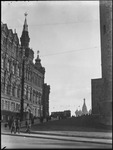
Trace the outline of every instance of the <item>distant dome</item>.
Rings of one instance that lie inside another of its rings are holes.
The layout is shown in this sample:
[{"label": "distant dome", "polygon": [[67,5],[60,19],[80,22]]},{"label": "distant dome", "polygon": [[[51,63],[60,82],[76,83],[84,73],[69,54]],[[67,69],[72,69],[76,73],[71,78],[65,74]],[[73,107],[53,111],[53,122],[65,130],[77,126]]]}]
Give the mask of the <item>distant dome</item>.
[{"label": "distant dome", "polygon": [[88,114],[87,107],[85,103],[85,99],[84,98],[84,103],[82,109],[82,114],[84,115]]}]

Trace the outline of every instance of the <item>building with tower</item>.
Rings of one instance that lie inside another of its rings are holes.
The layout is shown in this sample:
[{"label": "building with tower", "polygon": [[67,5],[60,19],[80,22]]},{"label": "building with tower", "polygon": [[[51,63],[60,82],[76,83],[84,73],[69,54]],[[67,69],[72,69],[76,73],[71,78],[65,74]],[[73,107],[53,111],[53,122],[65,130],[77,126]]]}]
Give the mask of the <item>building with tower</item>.
[{"label": "building with tower", "polygon": [[98,115],[99,117],[100,122],[104,124],[111,125],[112,123],[112,1],[100,1],[100,27],[101,45],[101,60],[102,74],[102,78],[96,79],[92,79],[91,83],[92,85],[92,114],[94,115]]},{"label": "building with tower", "polygon": [[[19,39],[17,33],[13,33],[12,29],[8,29],[7,24],[5,24],[1,23],[1,119],[5,121],[9,119],[12,115],[16,117],[16,116],[20,116],[21,113],[23,113],[23,118],[26,119],[30,119],[31,116],[38,117],[43,117],[43,104],[42,99],[44,92],[43,94],[45,72],[45,68],[41,66],[41,60],[39,57],[39,51],[37,51],[37,58],[35,59],[35,63],[33,63],[34,56],[34,52],[29,46],[30,39],[28,30],[27,17],[27,13],[25,13],[25,20],[24,22],[22,34],[20,39],[20,43],[19,44]],[[48,108],[49,110],[49,105]]]},{"label": "building with tower", "polygon": [[76,117],[89,114],[89,112],[88,112],[85,100],[85,97],[83,100],[84,102],[83,103],[82,110],[78,109],[80,110],[76,109],[75,113]]}]

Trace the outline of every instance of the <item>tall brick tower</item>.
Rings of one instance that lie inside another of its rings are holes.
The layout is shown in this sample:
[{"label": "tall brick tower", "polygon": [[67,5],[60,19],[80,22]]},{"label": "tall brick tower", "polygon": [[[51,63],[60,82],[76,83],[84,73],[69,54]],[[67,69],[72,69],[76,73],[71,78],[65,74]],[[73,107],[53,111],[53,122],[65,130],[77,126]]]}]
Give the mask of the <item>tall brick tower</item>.
[{"label": "tall brick tower", "polygon": [[100,28],[101,46],[101,56],[102,78],[98,79],[93,79],[92,82],[92,114],[96,114],[99,115],[100,121],[105,124],[112,124],[112,1],[102,1],[100,0]]},{"label": "tall brick tower", "polygon": [[28,60],[32,62],[34,58],[34,52],[30,47],[29,49],[29,44],[30,40],[29,35],[27,21],[27,15],[29,14],[25,13],[24,16],[25,14],[25,21],[24,22],[22,34],[20,39],[21,43],[21,46],[24,50],[25,48],[25,54],[26,58],[30,59]]},{"label": "tall brick tower", "polygon": [[21,46],[25,48],[28,48],[29,46],[29,44],[30,40],[28,31],[27,18],[26,19],[27,13],[25,13],[25,19],[23,27],[22,35],[20,39],[21,42]]}]

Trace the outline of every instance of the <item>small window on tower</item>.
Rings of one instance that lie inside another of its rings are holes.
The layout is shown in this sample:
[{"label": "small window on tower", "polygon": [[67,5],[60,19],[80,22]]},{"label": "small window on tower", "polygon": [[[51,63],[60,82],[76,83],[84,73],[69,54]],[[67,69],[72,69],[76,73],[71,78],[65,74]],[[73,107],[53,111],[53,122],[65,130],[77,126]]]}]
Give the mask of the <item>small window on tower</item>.
[{"label": "small window on tower", "polygon": [[104,24],[103,28],[103,32],[105,35],[106,31],[106,26]]}]

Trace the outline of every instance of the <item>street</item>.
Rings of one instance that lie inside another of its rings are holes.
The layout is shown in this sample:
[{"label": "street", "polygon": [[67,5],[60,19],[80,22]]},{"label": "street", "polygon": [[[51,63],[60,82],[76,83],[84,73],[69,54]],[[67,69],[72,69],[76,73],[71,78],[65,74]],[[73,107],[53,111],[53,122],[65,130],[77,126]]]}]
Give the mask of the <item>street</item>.
[{"label": "street", "polygon": [[[1,148],[3,149],[5,146],[5,149],[14,148],[14,149],[17,148],[106,148],[104,149],[108,148],[112,148],[112,144],[97,143],[85,142],[78,141],[77,143],[77,141],[65,140],[61,139],[61,138],[57,140],[58,139],[54,139],[48,138],[48,139],[37,137],[30,137],[30,135],[28,136],[22,136],[8,135],[1,135]],[[21,135],[21,133],[19,134]],[[48,137],[50,137],[49,135]],[[58,137],[57,135],[56,137]]]}]

